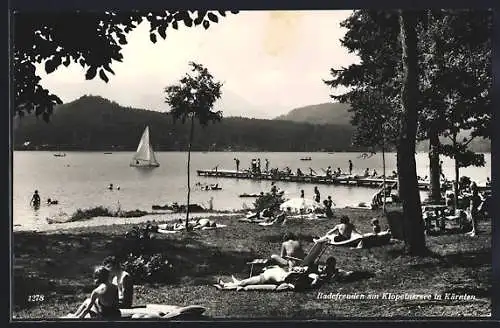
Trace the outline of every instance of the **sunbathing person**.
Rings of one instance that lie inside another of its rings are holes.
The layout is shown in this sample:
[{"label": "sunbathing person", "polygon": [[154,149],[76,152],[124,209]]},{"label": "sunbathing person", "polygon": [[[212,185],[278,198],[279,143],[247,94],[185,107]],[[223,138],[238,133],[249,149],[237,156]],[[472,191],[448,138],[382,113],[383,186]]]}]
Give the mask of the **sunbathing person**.
[{"label": "sunbathing person", "polygon": [[339,242],[349,240],[353,231],[363,236],[363,234],[356,230],[355,226],[351,223],[348,217],[344,215],[340,219],[340,224],[336,225],[334,228],[327,232],[325,236],[315,241],[317,242],[332,238],[329,236],[334,235],[333,240],[335,242]]},{"label": "sunbathing person", "polygon": [[271,259],[279,264],[277,265],[292,267],[298,264],[298,260],[290,259],[286,259],[286,257],[290,257],[301,260],[305,257],[305,253],[300,242],[299,242],[297,237],[292,233],[286,233],[284,236],[282,245],[280,255],[275,254],[271,255]]},{"label": "sunbathing person", "polygon": [[199,218],[196,222],[193,228],[196,229],[202,228],[205,227],[216,227],[216,223],[215,222],[210,220],[207,218]]},{"label": "sunbathing person", "polygon": [[265,221],[271,219],[272,219],[272,211],[266,208],[266,209],[256,213],[252,213],[252,214],[247,216],[246,218],[249,219],[257,221]]},{"label": "sunbathing person", "polygon": [[94,272],[94,279],[97,286],[92,292],[90,298],[86,299],[83,303],[72,316],[77,317],[81,319],[84,318],[88,315],[92,318],[109,319],[116,319],[121,318],[121,314],[119,308],[118,287],[110,282],[110,274],[109,270],[102,266],[99,266]]},{"label": "sunbathing person", "polygon": [[113,256],[107,256],[103,262],[103,266],[110,271],[111,282],[118,287],[119,307],[122,308],[131,308],[133,300],[133,283],[131,275],[127,271],[123,270],[118,260]]},{"label": "sunbathing person", "polygon": [[220,279],[217,284],[222,288],[241,287],[256,285],[273,285],[290,284],[296,290],[302,290],[318,286],[322,282],[326,281],[338,274],[339,270],[335,268],[337,261],[333,258],[329,258],[325,266],[314,265],[309,267],[295,267],[287,269],[277,266],[273,266],[266,269],[260,274],[246,279],[240,280],[232,276],[232,282],[224,282]]}]

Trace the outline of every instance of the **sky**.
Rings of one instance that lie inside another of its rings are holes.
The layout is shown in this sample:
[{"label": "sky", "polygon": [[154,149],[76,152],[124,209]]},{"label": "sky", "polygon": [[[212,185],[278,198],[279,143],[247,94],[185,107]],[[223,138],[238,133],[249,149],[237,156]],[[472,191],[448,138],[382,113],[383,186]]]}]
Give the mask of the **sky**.
[{"label": "sky", "polygon": [[180,24],[179,30],[168,29],[166,40],[160,39],[155,45],[150,41],[147,24],[142,24],[127,36],[128,44],[123,47],[124,62],[114,62],[111,66],[115,73],[107,84],[98,78],[90,81],[85,81],[85,71],[81,66],[74,64],[67,67],[62,66],[53,73],[46,75],[41,64],[37,68],[37,72],[42,79],[41,84],[56,94],[66,103],[85,95],[98,95],[114,101],[124,106],[163,111],[169,110],[164,101],[163,89],[167,86],[176,83],[189,69],[188,62],[194,61],[203,65],[213,74],[216,79],[223,82],[222,95],[215,109],[224,111],[224,116],[242,116],[258,118],[273,118],[298,107],[328,102],[333,91],[323,83],[323,79],[328,79],[330,68],[346,67],[357,61],[357,57],[341,46],[340,41],[346,31],[338,24],[349,16],[352,11],[243,11],[236,15],[230,14],[206,30],[202,27],[188,28]]}]

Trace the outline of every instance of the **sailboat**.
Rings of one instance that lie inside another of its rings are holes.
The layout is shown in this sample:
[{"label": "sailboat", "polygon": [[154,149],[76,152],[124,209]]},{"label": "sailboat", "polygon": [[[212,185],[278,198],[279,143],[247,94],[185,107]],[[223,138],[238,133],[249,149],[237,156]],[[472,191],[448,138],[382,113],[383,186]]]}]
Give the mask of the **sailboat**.
[{"label": "sailboat", "polygon": [[132,167],[155,168],[160,166],[156,159],[154,151],[150,141],[149,127],[147,125],[141,137],[139,144],[130,164],[131,168]]}]

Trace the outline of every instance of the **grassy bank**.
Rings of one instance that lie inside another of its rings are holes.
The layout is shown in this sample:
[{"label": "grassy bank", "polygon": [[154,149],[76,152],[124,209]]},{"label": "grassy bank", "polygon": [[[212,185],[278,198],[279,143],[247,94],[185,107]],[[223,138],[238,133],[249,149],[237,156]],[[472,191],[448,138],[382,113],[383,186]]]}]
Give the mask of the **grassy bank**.
[{"label": "grassy bank", "polygon": [[[279,252],[282,234],[287,230],[298,234],[306,250],[312,245],[312,238],[323,234],[338,221],[290,221],[287,226],[262,227],[254,224],[237,222],[234,218],[220,217],[217,222],[229,225],[221,229],[160,236],[153,241],[155,249],[166,254],[179,273],[177,281],[168,285],[152,284],[136,284],[134,304],[161,303],[181,305],[198,304],[208,307],[207,316],[214,318],[255,318],[324,319],[344,317],[469,316],[485,316],[491,313],[491,235],[490,222],[480,222],[481,234],[474,239],[461,234],[427,237],[427,244],[432,254],[426,257],[416,258],[402,254],[402,243],[395,242],[385,246],[368,249],[330,248],[322,259],[332,255],[337,258],[339,267],[364,273],[364,278],[348,283],[329,282],[316,291],[285,293],[219,291],[211,285],[219,278],[228,279],[232,274],[242,279],[250,274],[247,261]],[[123,247],[127,241],[123,235],[132,228],[128,225],[89,227],[46,233],[18,232],[14,234],[14,251],[16,268],[14,282],[17,307],[14,314],[19,318],[52,318],[61,316],[75,309],[91,290],[91,274],[94,266],[100,263],[104,257]],[[382,295],[383,293],[436,294],[452,293],[473,295],[476,299],[467,301],[459,300],[406,301],[384,300],[318,300],[318,292],[329,293]],[[337,212],[348,214],[361,231],[370,232],[369,220],[375,213],[367,210],[344,209]],[[28,302],[28,295],[43,294],[43,301]]]}]

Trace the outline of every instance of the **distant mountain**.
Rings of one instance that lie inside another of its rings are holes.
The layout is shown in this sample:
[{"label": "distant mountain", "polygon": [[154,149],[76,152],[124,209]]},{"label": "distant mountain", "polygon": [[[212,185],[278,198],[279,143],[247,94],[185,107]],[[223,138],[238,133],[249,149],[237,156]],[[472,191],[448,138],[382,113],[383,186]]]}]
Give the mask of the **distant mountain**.
[{"label": "distant mountain", "polygon": [[[321,103],[323,104],[312,105],[293,109],[288,113],[274,118],[277,120],[283,120],[297,122],[305,122],[313,124],[335,124],[349,126],[354,129],[350,122],[351,114],[348,110],[350,109],[350,105],[341,103]],[[470,149],[476,152],[491,152],[491,140],[480,138],[475,138],[469,145],[469,149]],[[420,152],[424,152],[428,151],[429,144],[428,140],[417,142],[416,150]],[[460,138],[469,137],[471,133],[464,131],[460,134]],[[446,138],[440,138],[443,144],[448,144],[451,142]]]},{"label": "distant mountain", "polygon": [[352,114],[348,111],[351,105],[342,103],[321,103],[323,104],[311,105],[294,109],[287,113],[288,114],[281,115],[275,118],[277,120],[284,120],[298,122],[305,122],[313,124],[328,124],[351,125],[350,120]]},{"label": "distant mountain", "polygon": [[[14,132],[14,149],[19,150],[43,149],[52,150],[135,150],[145,125],[150,125],[151,140],[156,150],[186,150],[189,124],[174,123],[169,113],[126,107],[98,96],[84,96],[74,101],[58,106],[49,124],[30,115],[16,122]],[[332,124],[320,125],[276,120],[254,119],[235,117],[226,117],[222,121],[203,128],[196,124],[193,150],[202,151],[210,150],[265,151],[364,151],[362,147],[353,147],[351,144],[352,126],[344,124]]]},{"label": "distant mountain", "polygon": [[[273,111],[269,108],[258,106],[230,90],[224,89],[222,93],[222,97],[215,103],[215,109],[223,111],[223,117],[242,117],[266,119],[271,119]],[[152,92],[150,93],[139,94],[137,103],[142,104],[141,107],[151,109],[157,111],[164,111],[168,110],[168,106],[164,101],[164,95]]]}]

